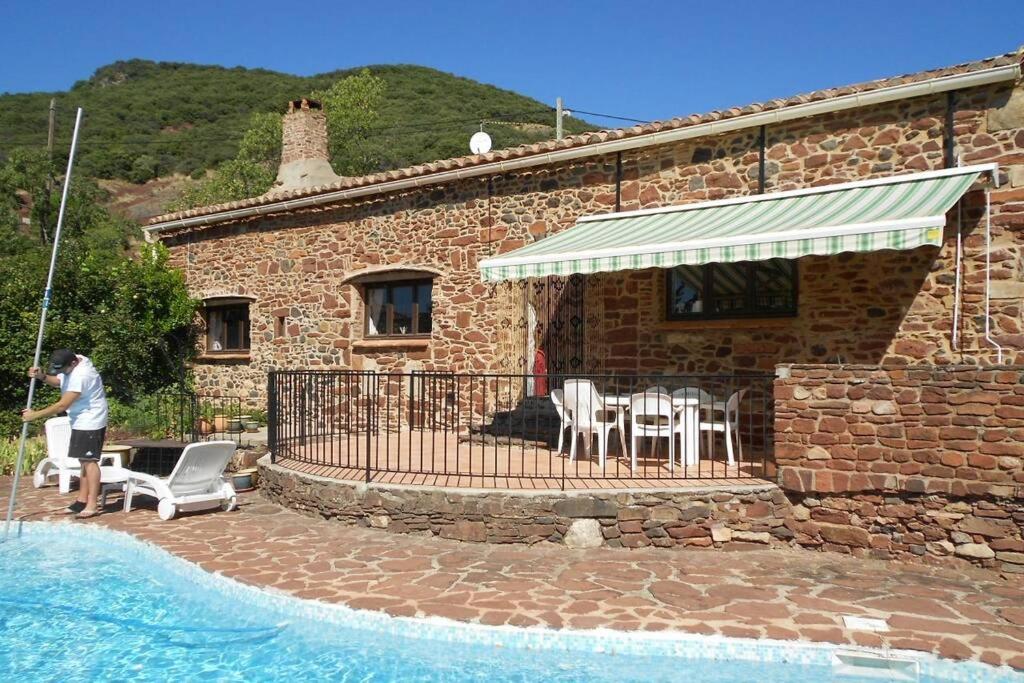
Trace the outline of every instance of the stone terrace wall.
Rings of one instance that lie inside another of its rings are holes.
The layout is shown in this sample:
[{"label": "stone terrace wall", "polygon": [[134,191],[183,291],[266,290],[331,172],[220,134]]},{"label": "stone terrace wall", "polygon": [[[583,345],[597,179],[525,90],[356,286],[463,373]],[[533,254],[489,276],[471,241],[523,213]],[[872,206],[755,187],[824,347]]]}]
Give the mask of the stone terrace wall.
[{"label": "stone terrace wall", "polygon": [[471,542],[522,543],[554,542],[573,547],[659,547],[730,548],[778,546],[787,544],[794,533],[783,524],[789,513],[789,503],[777,486],[762,484],[703,490],[564,493],[485,491],[359,484],[302,474],[271,464],[269,456],[260,461],[259,487],[265,496],[285,506],[315,516],[382,529],[395,533],[426,532],[445,538]]},{"label": "stone terrace wall", "polygon": [[[573,226],[577,217],[615,211],[617,186],[622,211],[751,194],[757,190],[758,148],[755,130],[622,153],[620,180],[614,155],[484,179],[471,180],[164,236],[172,251],[172,263],[183,270],[196,297],[251,295],[252,347],[249,359],[201,359],[195,371],[198,390],[240,395],[254,402],[263,401],[268,368],[437,369],[465,372],[519,370],[521,359],[509,358],[517,305],[503,286],[480,283],[478,262]],[[981,339],[984,245],[980,225],[982,195],[972,192],[965,216],[963,351],[954,353],[948,344],[952,325],[955,235],[948,225],[943,248],[800,259],[800,315],[779,321],[665,322],[662,270],[600,275],[592,279],[587,350],[598,358],[586,366],[620,371],[711,372],[773,368],[779,362],[824,362],[836,356],[858,363],[987,362],[992,352]],[[776,191],[943,167],[945,96],[934,96],[832,114],[767,128],[766,189]],[[1024,348],[1020,315],[1024,302],[1024,239],[1024,112],[1018,104],[1023,87],[1000,84],[958,92],[954,140],[966,163],[1000,162],[1008,181],[993,197],[993,330],[1014,359]],[[362,288],[345,279],[368,269],[389,266],[434,268],[434,329],[428,341],[380,343],[363,337]],[[274,335],[275,317],[285,317],[284,335]]]},{"label": "stone terrace wall", "polygon": [[867,367],[859,366],[793,365],[781,367],[775,390],[775,437],[779,482],[797,505],[788,525],[801,545],[890,556],[957,556],[1010,573],[1024,574],[1024,384],[1024,366]]}]

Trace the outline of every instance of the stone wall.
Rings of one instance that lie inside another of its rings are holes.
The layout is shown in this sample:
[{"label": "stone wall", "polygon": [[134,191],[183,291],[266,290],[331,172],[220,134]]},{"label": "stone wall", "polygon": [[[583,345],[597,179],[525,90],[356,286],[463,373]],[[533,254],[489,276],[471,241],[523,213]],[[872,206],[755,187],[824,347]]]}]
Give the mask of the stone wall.
[{"label": "stone wall", "polygon": [[[482,179],[474,179],[216,226],[163,237],[195,296],[251,295],[252,348],[248,358],[223,361],[204,357],[196,366],[197,387],[204,392],[240,395],[256,403],[264,400],[266,371],[271,368],[434,369],[458,371],[519,371],[528,360],[516,357],[515,324],[523,312],[511,286],[480,283],[478,262],[570,227],[578,217],[611,211],[648,208],[750,194],[758,188],[757,130],[621,153],[621,160],[612,155]],[[592,276],[588,284],[587,368],[648,372],[720,372],[770,368],[785,362],[923,363],[991,362],[993,349],[983,338],[984,244],[981,219],[984,195],[974,191],[967,196],[964,217],[964,274],[961,349],[952,349],[955,224],[951,218],[944,247],[799,259],[799,315],[789,319],[676,322],[664,320],[664,271],[650,270]],[[934,96],[831,114],[767,128],[765,185],[769,192],[942,167],[946,97]],[[955,119],[955,142],[966,163],[998,162],[1006,169],[1003,188],[993,193],[993,334],[1013,362],[1021,359],[1024,256],[1024,122],[1006,106],[1012,88],[1004,84],[958,92]],[[434,289],[434,327],[430,340],[384,341],[365,338],[360,273],[388,267],[425,267],[437,272]],[[285,318],[283,334],[275,334],[275,318]]]},{"label": "stone wall", "polygon": [[794,533],[793,543],[803,548],[852,554],[880,559],[916,560],[934,564],[955,564],[965,562],[999,571],[1007,577],[1024,578],[1024,503],[1019,499],[992,500],[976,497],[961,498],[945,495],[848,493],[844,494],[789,494],[793,504],[791,516],[785,522],[786,528]]},{"label": "stone wall", "polygon": [[369,485],[298,473],[270,463],[269,455],[260,461],[259,485],[262,493],[275,502],[307,514],[396,533],[427,532],[445,538],[471,542],[518,543],[554,542],[573,547],[660,547],[731,548],[785,545],[794,533],[783,524],[790,504],[777,486],[765,484],[717,488],[657,491],[523,492],[444,489],[432,487]]},{"label": "stone wall", "polygon": [[789,526],[801,545],[868,553],[879,556],[957,556],[1010,573],[1024,573],[1024,366],[888,367],[794,365],[781,367],[775,390],[775,437],[779,482],[796,504]]},{"label": "stone wall", "polygon": [[773,484],[662,490],[551,492],[458,489],[370,484],[324,478],[273,465],[268,455],[259,462],[259,487],[266,498],[305,514],[394,533],[427,533],[456,541],[498,543],[555,543],[574,548],[585,547],[708,549],[780,548],[789,547],[954,566],[972,564],[997,570],[1009,579],[1024,580],[1024,543],[1021,539],[1024,502],[967,500],[935,495],[829,494],[786,493]]}]

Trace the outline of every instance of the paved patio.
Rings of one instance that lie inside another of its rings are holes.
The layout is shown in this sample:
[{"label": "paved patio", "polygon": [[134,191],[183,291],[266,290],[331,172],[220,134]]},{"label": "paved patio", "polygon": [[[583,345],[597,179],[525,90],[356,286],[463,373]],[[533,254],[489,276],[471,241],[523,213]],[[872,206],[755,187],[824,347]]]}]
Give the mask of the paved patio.
[{"label": "paved patio", "polygon": [[[836,554],[753,549],[745,552],[640,550],[574,550],[543,544],[530,547],[466,543],[352,527],[302,516],[270,503],[255,493],[244,494],[239,512],[196,513],[162,523],[152,507],[123,514],[118,498],[99,518],[73,524],[97,524],[134,534],[202,567],[254,585],[272,587],[302,597],[406,616],[437,616],[485,624],[662,631],[672,630],[740,637],[788,639],[921,650],[956,659],[974,659],[1024,670],[1024,585],[1008,583],[995,574],[976,569],[948,569],[864,560]],[[68,519],[61,512],[72,496],[62,496],[52,487],[37,491],[23,478],[16,517],[28,520]],[[846,630],[840,616],[845,614],[887,618],[891,630],[885,634]],[[11,478],[0,477],[0,505],[6,510]]]}]

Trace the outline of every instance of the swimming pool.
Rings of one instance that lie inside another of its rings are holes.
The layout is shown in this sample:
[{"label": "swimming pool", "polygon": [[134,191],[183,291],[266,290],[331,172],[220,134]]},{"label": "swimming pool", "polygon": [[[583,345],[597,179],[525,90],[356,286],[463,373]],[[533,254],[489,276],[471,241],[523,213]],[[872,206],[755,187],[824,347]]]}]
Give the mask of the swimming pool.
[{"label": "swimming pool", "polygon": [[[748,681],[774,682],[879,680],[878,676],[840,675],[835,667],[835,646],[745,640],[678,634],[626,634],[608,631],[561,631],[474,626],[447,621],[397,618],[265,592],[204,571],[161,550],[119,533],[87,525],[28,523],[0,549],[0,668],[7,680],[268,681],[272,680],[561,682]],[[1024,681],[1024,676],[974,663],[951,663],[921,654],[901,652],[897,656],[918,673],[907,679],[885,670],[888,680],[953,681]]]}]

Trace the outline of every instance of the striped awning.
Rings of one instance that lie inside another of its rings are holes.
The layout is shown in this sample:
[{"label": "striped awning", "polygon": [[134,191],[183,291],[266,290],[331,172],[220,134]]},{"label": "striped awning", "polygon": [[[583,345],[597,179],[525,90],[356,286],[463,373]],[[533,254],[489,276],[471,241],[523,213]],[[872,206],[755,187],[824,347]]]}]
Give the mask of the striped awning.
[{"label": "striped awning", "polygon": [[582,218],[572,228],[514,251],[481,261],[480,266],[484,281],[690,265],[836,254],[841,252],[915,248],[926,245],[941,245],[946,213],[971,186],[981,173],[995,173],[997,165],[987,164],[825,186],[817,188]]}]

